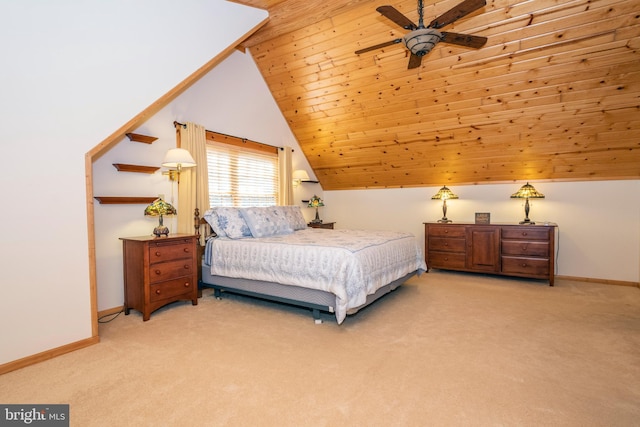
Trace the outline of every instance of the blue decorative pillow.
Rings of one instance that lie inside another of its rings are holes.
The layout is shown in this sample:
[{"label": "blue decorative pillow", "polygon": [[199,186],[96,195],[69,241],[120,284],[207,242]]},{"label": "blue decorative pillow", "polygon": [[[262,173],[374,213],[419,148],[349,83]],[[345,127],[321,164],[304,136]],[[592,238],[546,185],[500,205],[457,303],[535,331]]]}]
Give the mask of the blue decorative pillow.
[{"label": "blue decorative pillow", "polygon": [[218,207],[214,209],[218,217],[218,223],[220,230],[224,232],[226,236],[232,239],[236,239],[248,237],[252,237],[251,229],[249,227],[241,213],[241,209],[232,207]]},{"label": "blue decorative pillow", "polygon": [[218,214],[217,216],[216,209],[218,208],[213,208],[206,211],[203,217],[211,227],[214,233],[219,237],[226,237],[226,233],[219,225]]},{"label": "blue decorative pillow", "polygon": [[294,232],[283,213],[274,209],[276,207],[253,207],[251,208],[242,208],[241,212],[254,238],[265,237],[276,235],[287,234]]},{"label": "blue decorative pillow", "polygon": [[274,208],[277,208],[283,212],[290,226],[294,230],[302,230],[307,228],[307,224],[305,219],[302,213],[300,206],[278,206]]}]

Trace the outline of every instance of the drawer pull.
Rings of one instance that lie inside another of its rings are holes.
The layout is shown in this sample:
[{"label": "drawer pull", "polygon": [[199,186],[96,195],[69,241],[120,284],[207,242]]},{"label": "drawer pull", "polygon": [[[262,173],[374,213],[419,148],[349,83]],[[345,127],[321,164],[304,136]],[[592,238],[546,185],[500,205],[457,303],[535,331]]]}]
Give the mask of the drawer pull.
[{"label": "drawer pull", "polygon": [[155,274],[157,275],[161,275],[162,274],[160,270],[155,270]]},{"label": "drawer pull", "polygon": [[160,289],[156,289],[155,292],[158,296],[159,295],[161,294],[161,290]]},{"label": "drawer pull", "polygon": [[527,251],[527,245],[523,245],[522,247],[522,251]]},{"label": "drawer pull", "polygon": [[526,263],[522,263],[522,267],[525,268],[527,267],[527,264]]},{"label": "drawer pull", "polygon": [[190,265],[186,264],[184,265],[184,269],[188,269],[186,270],[190,269]]},{"label": "drawer pull", "polygon": [[155,254],[157,257],[161,256],[161,253],[158,251],[156,251]]},{"label": "drawer pull", "polygon": [[527,236],[527,232],[524,232],[523,230],[522,234],[523,236]]},{"label": "drawer pull", "polygon": [[185,282],[184,285],[185,288],[187,288],[191,285],[190,284],[189,282]]},{"label": "drawer pull", "polygon": [[190,248],[189,247],[185,247],[184,250],[185,253],[189,253],[190,252]]}]

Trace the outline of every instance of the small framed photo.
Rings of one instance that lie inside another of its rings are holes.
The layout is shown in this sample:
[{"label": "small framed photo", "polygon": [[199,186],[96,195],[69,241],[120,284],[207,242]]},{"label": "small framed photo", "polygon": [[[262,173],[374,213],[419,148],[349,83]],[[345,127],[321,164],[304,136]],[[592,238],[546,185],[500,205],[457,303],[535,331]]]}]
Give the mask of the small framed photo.
[{"label": "small framed photo", "polygon": [[475,213],[475,223],[478,224],[490,224],[490,213]]}]

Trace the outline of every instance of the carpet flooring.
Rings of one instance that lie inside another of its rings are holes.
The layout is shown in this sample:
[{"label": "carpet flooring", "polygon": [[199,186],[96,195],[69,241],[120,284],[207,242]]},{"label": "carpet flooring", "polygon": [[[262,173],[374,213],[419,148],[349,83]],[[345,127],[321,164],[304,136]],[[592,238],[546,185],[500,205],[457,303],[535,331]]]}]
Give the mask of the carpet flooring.
[{"label": "carpet flooring", "polygon": [[217,301],[207,289],[196,307],[187,302],[174,303],[155,312],[147,323],[136,310],[100,325],[101,343],[0,376],[0,403],[70,404],[71,426],[558,426],[640,426],[640,288],[560,280],[551,288],[545,282],[459,273],[435,271],[410,279],[405,285],[337,325],[332,314],[322,313],[324,323],[316,326],[308,310],[239,296],[227,296]]}]

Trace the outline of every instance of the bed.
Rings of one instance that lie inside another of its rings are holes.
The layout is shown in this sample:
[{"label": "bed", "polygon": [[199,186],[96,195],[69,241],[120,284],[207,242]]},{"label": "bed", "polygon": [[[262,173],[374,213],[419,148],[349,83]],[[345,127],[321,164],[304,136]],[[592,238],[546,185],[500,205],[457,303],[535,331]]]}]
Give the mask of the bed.
[{"label": "bed", "polygon": [[347,316],[355,313],[401,285],[411,277],[427,270],[421,247],[414,235],[408,233],[374,230],[336,230],[308,227],[299,206],[274,206],[249,208],[214,208],[206,211],[201,221],[195,214],[196,233],[200,233],[199,225],[206,222],[214,232],[204,242],[199,288],[213,288],[215,297],[220,298],[225,291],[310,308],[316,323],[321,323],[320,311],[334,313],[339,325]]}]

